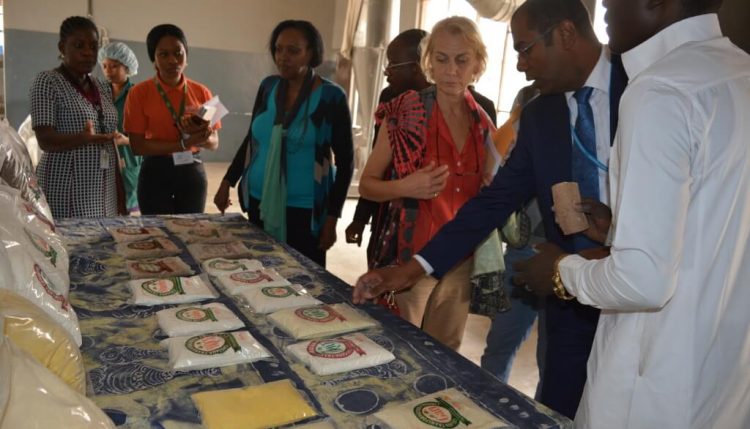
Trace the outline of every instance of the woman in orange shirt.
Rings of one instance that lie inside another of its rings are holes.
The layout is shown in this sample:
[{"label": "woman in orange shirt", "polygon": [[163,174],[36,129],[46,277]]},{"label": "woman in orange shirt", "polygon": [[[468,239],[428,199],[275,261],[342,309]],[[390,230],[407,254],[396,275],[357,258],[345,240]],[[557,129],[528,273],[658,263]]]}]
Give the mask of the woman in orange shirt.
[{"label": "woman in orange shirt", "polygon": [[[486,49],[474,23],[463,17],[451,17],[437,23],[427,41],[422,60],[422,68],[433,85],[419,92],[409,91],[380,107],[376,115],[382,123],[373,149],[360,180],[360,192],[363,197],[378,202],[389,201],[388,214],[374,250],[376,267],[405,262],[420,250],[443,225],[452,219],[463,204],[478,193],[487,172],[485,145],[493,125],[469,91],[469,85],[481,76],[487,60]],[[472,262],[471,258],[457,266],[439,281],[431,277],[425,277],[410,289],[395,295],[401,316],[454,350],[460,346],[470,305]]]},{"label": "woman in orange shirt", "polygon": [[215,150],[219,144],[217,130],[221,125],[217,123],[214,127],[194,114],[198,108],[212,97],[211,91],[203,85],[184,76],[188,49],[186,38],[181,29],[171,24],[162,24],[152,28],[147,37],[147,47],[149,58],[153,62],[157,72],[155,77],[135,85],[130,91],[125,108],[124,130],[129,134],[131,146],[135,154],[145,156],[138,183],[138,200],[142,215],[159,214],[202,213],[205,207],[207,180],[200,156],[201,149]]}]

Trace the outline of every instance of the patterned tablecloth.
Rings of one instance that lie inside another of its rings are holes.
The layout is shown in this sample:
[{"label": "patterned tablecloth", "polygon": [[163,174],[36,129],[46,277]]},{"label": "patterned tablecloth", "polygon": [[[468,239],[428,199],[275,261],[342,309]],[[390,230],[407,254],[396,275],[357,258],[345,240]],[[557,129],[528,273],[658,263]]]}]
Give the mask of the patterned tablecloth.
[{"label": "patterned tablecloth", "polygon": [[[167,368],[167,352],[160,348],[159,341],[164,338],[153,314],[165,306],[141,307],[131,305],[124,258],[115,252],[115,243],[105,229],[109,226],[136,225],[164,227],[164,217],[134,217],[101,220],[65,220],[58,222],[58,229],[69,242],[71,287],[70,298],[77,312],[83,336],[82,350],[88,375],[88,394],[95,403],[106,411],[118,426],[133,428],[201,428],[201,418],[189,395],[195,392],[248,386],[288,378],[307,398],[320,415],[339,428],[376,428],[371,415],[388,403],[403,402],[450,387],[457,387],[511,427],[558,428],[571,426],[570,421],[516,391],[381,307],[373,305],[359,307],[380,322],[379,328],[363,331],[367,336],[394,353],[396,360],[374,368],[327,376],[316,376],[285,353],[283,349],[292,339],[269,324],[265,317],[255,314],[224,294],[219,299],[243,320],[249,330],[274,356],[272,360],[220,368],[177,373]],[[241,216],[196,215],[190,217],[208,219],[237,235],[266,267],[272,267],[289,280],[304,286],[325,303],[349,302],[350,286],[285,245],[278,243],[261,231],[249,225]],[[198,273],[202,270],[186,249],[180,257]],[[185,249],[184,244],[170,232],[170,238]]]}]

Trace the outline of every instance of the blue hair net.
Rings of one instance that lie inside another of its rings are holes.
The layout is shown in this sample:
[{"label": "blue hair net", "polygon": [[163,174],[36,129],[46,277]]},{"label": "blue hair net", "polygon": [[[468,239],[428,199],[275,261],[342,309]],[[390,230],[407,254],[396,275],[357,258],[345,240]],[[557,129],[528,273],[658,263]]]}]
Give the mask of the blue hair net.
[{"label": "blue hair net", "polygon": [[117,61],[127,67],[129,76],[137,75],[138,61],[132,50],[125,44],[121,42],[114,42],[100,48],[98,55],[98,61],[101,65],[105,59],[112,59]]}]

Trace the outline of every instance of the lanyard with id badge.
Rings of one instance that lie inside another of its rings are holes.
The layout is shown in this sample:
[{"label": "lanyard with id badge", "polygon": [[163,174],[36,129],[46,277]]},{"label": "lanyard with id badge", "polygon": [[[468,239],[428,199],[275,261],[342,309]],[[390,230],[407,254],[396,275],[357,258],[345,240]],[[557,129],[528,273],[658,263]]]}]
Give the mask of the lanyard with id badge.
[{"label": "lanyard with id badge", "polygon": [[[67,69],[63,66],[59,66],[59,70],[63,73],[62,74],[83,98],[96,109],[97,117],[97,122],[96,133],[103,134],[105,133],[104,126],[104,121],[105,121],[101,97],[97,86],[88,75],[84,78],[89,80],[91,91],[87,92],[83,88],[69,73]],[[100,148],[100,170],[106,170],[110,168],[111,158],[110,153],[105,145]]]},{"label": "lanyard with id badge", "polygon": [[[187,95],[187,83],[183,83],[183,95],[181,103],[180,102],[179,112],[176,112],[171,102],[167,96],[164,90],[156,78],[155,77],[155,82],[157,89],[172,117],[175,125],[178,129],[178,131],[181,135],[181,139],[186,137],[179,128],[180,119],[183,115],[185,111],[185,106]],[[191,150],[187,150],[172,153],[173,162],[175,166],[182,165],[186,165],[194,163],[195,159]]]}]

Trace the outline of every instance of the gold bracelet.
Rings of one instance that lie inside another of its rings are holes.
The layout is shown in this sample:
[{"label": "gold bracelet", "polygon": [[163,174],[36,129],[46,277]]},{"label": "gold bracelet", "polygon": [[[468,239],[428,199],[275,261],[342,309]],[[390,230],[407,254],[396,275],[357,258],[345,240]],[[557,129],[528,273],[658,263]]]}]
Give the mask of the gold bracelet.
[{"label": "gold bracelet", "polygon": [[569,256],[568,254],[563,254],[555,261],[554,266],[554,273],[552,279],[553,285],[553,292],[559,299],[567,301],[575,299],[575,297],[569,294],[565,288],[562,281],[559,268],[559,264],[564,257]]}]

